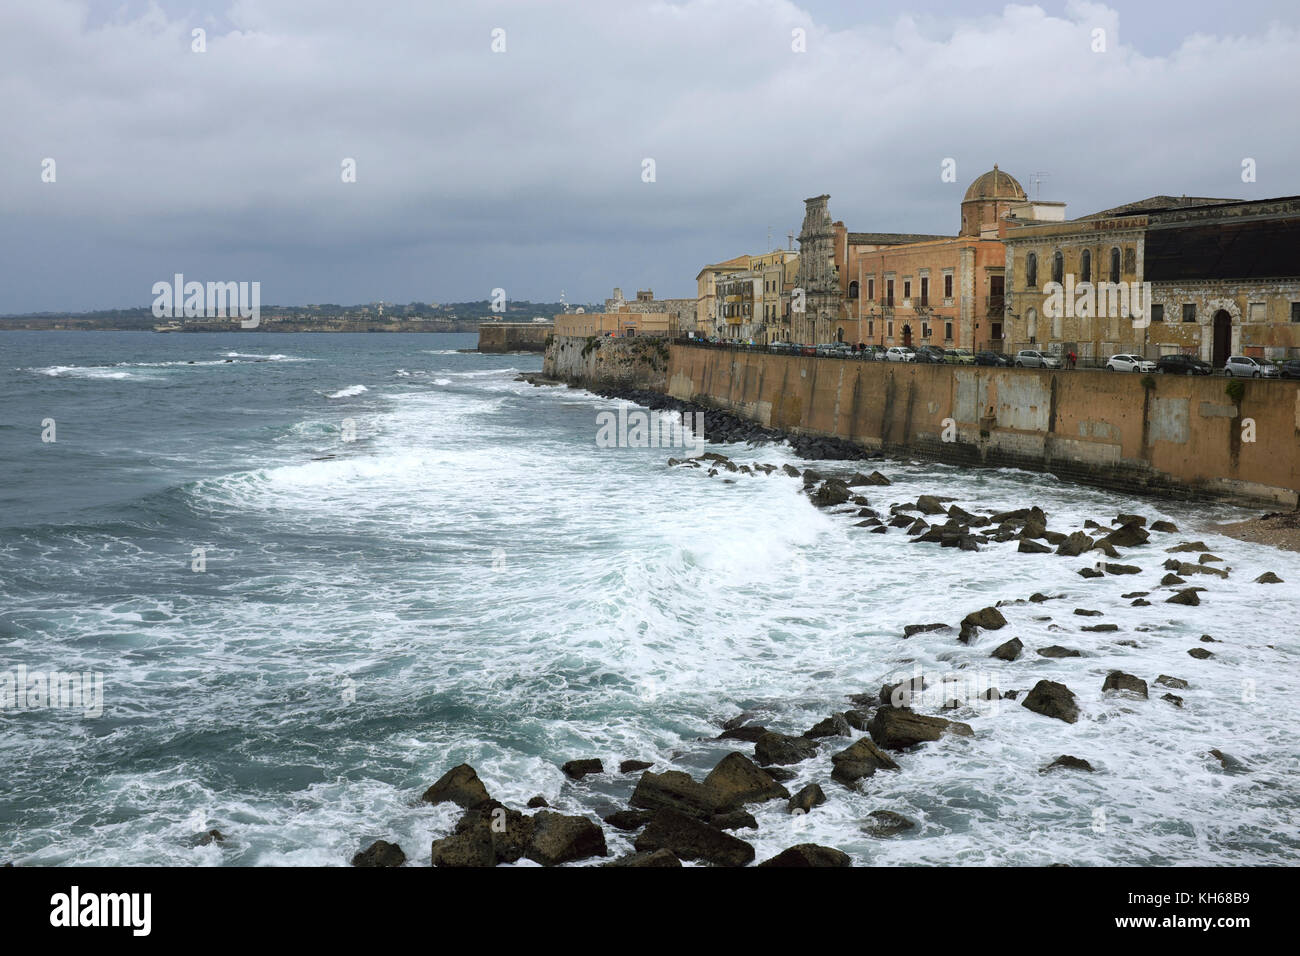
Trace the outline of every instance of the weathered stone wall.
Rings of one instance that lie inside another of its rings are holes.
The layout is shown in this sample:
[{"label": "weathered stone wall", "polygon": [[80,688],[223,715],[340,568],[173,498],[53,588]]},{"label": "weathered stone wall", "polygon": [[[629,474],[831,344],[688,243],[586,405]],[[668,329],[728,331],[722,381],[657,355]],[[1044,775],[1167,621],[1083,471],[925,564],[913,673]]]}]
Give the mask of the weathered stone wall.
[{"label": "weathered stone wall", "polygon": [[543,368],[544,375],[587,387],[636,387],[665,391],[670,350],[666,340],[656,336],[619,337],[621,338],[554,336],[546,349]]},{"label": "weathered stone wall", "polygon": [[[1143,376],[1099,371],[1051,371],[862,362],[672,345],[666,388],[675,397],[719,406],[767,425],[793,431],[842,437],[884,451],[953,462],[1046,471],[1067,479],[1131,491],[1266,502],[1295,507],[1300,489],[1300,390],[1293,381],[1247,381],[1239,405],[1226,395],[1224,378],[1153,376],[1155,389],[1143,388]],[[1243,441],[1243,420],[1253,419],[1255,442]],[[953,441],[944,441],[945,425],[955,432]]]},{"label": "weathered stone wall", "polygon": [[478,349],[482,352],[499,353],[521,351],[544,352],[547,337],[555,330],[553,323],[521,323],[483,322],[479,328]]}]

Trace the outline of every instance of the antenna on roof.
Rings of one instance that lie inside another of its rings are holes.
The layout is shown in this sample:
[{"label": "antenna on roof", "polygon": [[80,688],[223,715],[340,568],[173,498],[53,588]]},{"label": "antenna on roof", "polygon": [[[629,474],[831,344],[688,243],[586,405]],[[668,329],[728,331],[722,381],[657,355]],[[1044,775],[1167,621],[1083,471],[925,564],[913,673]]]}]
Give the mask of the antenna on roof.
[{"label": "antenna on roof", "polygon": [[1042,172],[1034,172],[1032,181],[1034,185],[1034,198],[1036,199],[1040,198],[1040,189],[1041,183],[1044,178],[1048,178],[1050,174],[1044,171]]},{"label": "antenna on roof", "polygon": [[788,251],[793,251],[794,245],[794,233],[790,231],[787,235],[788,241]]}]

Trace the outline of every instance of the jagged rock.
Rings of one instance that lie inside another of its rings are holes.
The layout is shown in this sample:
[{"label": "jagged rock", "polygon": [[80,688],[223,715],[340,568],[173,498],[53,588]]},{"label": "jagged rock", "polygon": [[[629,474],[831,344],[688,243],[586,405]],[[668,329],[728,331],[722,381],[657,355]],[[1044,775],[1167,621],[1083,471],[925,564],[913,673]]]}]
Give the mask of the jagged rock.
[{"label": "jagged rock", "polygon": [[1260,577],[1256,578],[1254,583],[1268,584],[1277,583],[1284,583],[1283,580],[1274,573],[1270,571],[1263,574]]},{"label": "jagged rock", "polygon": [[1123,575],[1136,574],[1140,573],[1142,569],[1136,566],[1118,564],[1106,563],[1102,566],[1106,572],[1113,575]]},{"label": "jagged rock", "polygon": [[865,731],[867,723],[871,715],[871,710],[863,708],[856,708],[845,712],[845,718],[848,723],[854,730]]},{"label": "jagged rock", "polygon": [[1039,592],[1035,592],[1028,600],[1032,603],[1042,603],[1051,599],[1050,597]]},{"label": "jagged rock", "polygon": [[603,830],[591,820],[582,816],[568,816],[545,810],[538,812],[535,816],[531,843],[526,854],[528,858],[545,866],[554,866],[563,863],[595,856],[606,856],[608,852]]},{"label": "jagged rock", "polygon": [[787,811],[792,813],[798,812],[806,814],[816,807],[825,803],[827,799],[821,787],[815,783],[810,783],[801,789],[790,798],[787,804]]},{"label": "jagged rock", "polygon": [[1113,691],[1139,697],[1143,699],[1148,699],[1148,687],[1146,681],[1121,671],[1116,670],[1110,672],[1105,679],[1102,689],[1103,693]]},{"label": "jagged rock", "polygon": [[758,763],[764,765],[774,764],[787,765],[797,763],[816,755],[817,745],[807,738],[791,736],[770,732],[761,736],[755,745],[755,755]]},{"label": "jagged rock", "polygon": [[868,737],[863,737],[847,748],[831,756],[834,768],[831,777],[839,782],[854,788],[859,780],[873,775],[878,770],[899,770],[899,765],[886,754]]},{"label": "jagged rock", "polygon": [[751,813],[741,809],[737,809],[714,815],[707,820],[708,824],[720,830],[732,830],[745,828],[752,829],[757,829],[759,825]]},{"label": "jagged rock", "polygon": [[1052,658],[1064,658],[1081,657],[1082,653],[1078,650],[1057,645],[1054,645],[1043,648],[1037,649],[1036,653],[1043,657]]},{"label": "jagged rock", "polygon": [[648,769],[653,766],[653,762],[631,759],[620,762],[619,769],[619,773],[630,773],[639,772]]},{"label": "jagged rock", "polygon": [[1139,591],[1135,592],[1131,592],[1120,595],[1124,599],[1130,599],[1146,597],[1151,592],[1143,591]]},{"label": "jagged rock", "polygon": [[1073,532],[1060,544],[1056,551],[1057,555],[1075,557],[1091,549],[1094,545],[1094,539],[1082,532]]},{"label": "jagged rock", "polygon": [[962,643],[969,643],[972,637],[977,633],[976,628],[987,630],[999,630],[1007,624],[1006,619],[996,607],[986,607],[978,611],[970,613],[962,620],[959,639]]},{"label": "jagged rock", "polygon": [[353,867],[401,867],[406,861],[406,856],[399,845],[382,840],[377,840],[368,847],[354,855],[351,861]]},{"label": "jagged rock", "polygon": [[221,844],[225,842],[226,836],[218,829],[211,829],[204,833],[193,836],[190,840],[190,846],[194,847],[198,847],[210,845],[214,843]]},{"label": "jagged rock", "polygon": [[702,786],[712,800],[712,806],[719,812],[737,809],[745,804],[789,797],[789,791],[742,753],[734,752],[725,756],[704,779]]},{"label": "jagged rock", "polygon": [[1107,534],[1105,540],[1112,545],[1120,548],[1136,546],[1147,542],[1150,536],[1149,532],[1137,525],[1127,524]]},{"label": "jagged rock", "polygon": [[906,817],[893,811],[883,810],[877,810],[868,814],[869,819],[863,828],[866,833],[872,836],[880,838],[890,837],[914,828],[915,822]]},{"label": "jagged rock", "polygon": [[715,865],[730,866],[744,866],[753,861],[755,854],[752,845],[694,818],[673,810],[657,811],[651,821],[635,840],[634,847],[639,852],[649,852],[662,849],[671,850],[681,861],[701,860]]},{"label": "jagged rock", "polygon": [[1064,684],[1046,680],[1040,680],[1022,701],[1022,705],[1035,713],[1062,720],[1068,723],[1075,723],[1078,719],[1078,709],[1074,694]]},{"label": "jagged rock", "polygon": [[606,863],[601,866],[614,867],[681,867],[681,863],[677,856],[666,849],[644,852],[635,852]]},{"label": "jagged rock", "polygon": [[1162,586],[1172,586],[1186,583],[1184,579],[1173,573],[1168,573],[1162,578],[1160,582]]},{"label": "jagged rock", "polygon": [[804,733],[804,737],[814,739],[837,736],[851,736],[851,728],[843,713],[835,713],[816,724]]},{"label": "jagged rock", "polygon": [[1065,534],[1048,530],[1044,530],[1040,536],[1051,545],[1056,546],[1063,543],[1068,539]]},{"label": "jagged rock", "polygon": [[1151,530],[1160,532],[1171,533],[1176,533],[1178,530],[1177,526],[1171,522],[1164,520],[1158,520],[1151,525]]},{"label": "jagged rock", "polygon": [[800,844],[785,850],[776,856],[759,864],[760,867],[800,868],[829,867],[851,867],[851,860],[849,856],[836,849],[813,844]]},{"label": "jagged rock", "polygon": [[1008,641],[998,646],[990,655],[991,657],[1006,661],[1014,661],[1019,657],[1023,648],[1023,643],[1017,638],[1013,638]]},{"label": "jagged rock", "polygon": [[491,798],[473,767],[467,764],[461,764],[449,771],[425,791],[421,798],[423,802],[436,804],[448,801],[454,802],[463,808],[469,809]]},{"label": "jagged rock", "polygon": [[1245,772],[1248,768],[1241,761],[1232,756],[1217,749],[1213,749],[1209,751],[1209,755],[1215,758],[1223,769],[1233,772]]},{"label": "jagged rock", "polygon": [[944,623],[933,623],[922,625],[908,625],[904,627],[904,638],[909,638],[915,634],[941,630],[949,631],[953,629],[948,625]]},{"label": "jagged rock", "polygon": [[1100,578],[1104,577],[1104,572],[1093,568],[1083,568],[1078,571],[1079,575],[1085,578]]},{"label": "jagged rock", "polygon": [[936,740],[945,733],[967,736],[974,735],[969,725],[936,717],[924,716],[899,708],[887,705],[879,708],[868,725],[868,732],[873,740],[882,748],[899,750],[924,742]]},{"label": "jagged rock", "polygon": [[717,811],[715,799],[711,792],[685,772],[669,770],[659,774],[647,771],[640,777],[628,802],[634,808],[656,811],[663,809],[669,809],[699,817],[707,817]]},{"label": "jagged rock", "polygon": [[1050,764],[1040,769],[1040,773],[1047,773],[1055,769],[1067,769],[1091,772],[1095,770],[1088,761],[1069,755],[1061,755]]},{"label": "jagged rock", "polygon": [[1200,640],[1201,642],[1210,643],[1215,643],[1220,642],[1209,635],[1201,635]]},{"label": "jagged rock", "polygon": [[813,503],[819,507],[828,507],[845,503],[851,497],[847,486],[841,479],[829,478],[822,483],[813,496]]},{"label": "jagged rock", "polygon": [[1121,513],[1117,515],[1114,523],[1121,526],[1128,525],[1145,525],[1147,520],[1144,516]]},{"label": "jagged rock", "polygon": [[1084,632],[1102,632],[1100,633],[1114,632],[1119,630],[1118,625],[1111,623],[1102,624],[1082,627],[1080,630]]},{"label": "jagged rock", "polygon": [[1170,548],[1166,549],[1166,553],[1204,552],[1209,550],[1202,540],[1193,542],[1185,542]]},{"label": "jagged rock", "polygon": [[787,464],[782,465],[782,469],[787,476],[795,478],[801,477],[799,469],[798,469],[787,463]]},{"label": "jagged rock", "polygon": [[578,759],[568,761],[562,765],[561,769],[569,779],[577,780],[588,774],[600,774],[604,772],[603,763],[600,759]]},{"label": "jagged rock", "polygon": [[526,807],[529,809],[535,809],[548,808],[549,804],[544,797],[540,795],[536,795],[528,800]]},{"label": "jagged rock", "polygon": [[884,486],[892,484],[892,481],[878,471],[873,471],[869,477],[873,485]]},{"label": "jagged rock", "polygon": [[1108,541],[1104,539],[1098,541],[1091,550],[1098,551],[1111,558],[1119,558],[1119,551]]},{"label": "jagged rock", "polygon": [[856,471],[846,482],[848,486],[853,487],[875,484],[870,477]]},{"label": "jagged rock", "polygon": [[1028,538],[1022,537],[1019,542],[1017,549],[1019,553],[1051,553],[1052,549],[1046,545],[1042,545]]},{"label": "jagged rock", "polygon": [[927,683],[923,675],[919,675],[898,683],[882,685],[877,703],[899,707],[910,707],[911,698],[925,690]]},{"label": "jagged rock", "polygon": [[1196,591],[1192,589],[1185,589],[1177,591],[1174,595],[1167,599],[1166,603],[1171,603],[1192,606],[1198,606],[1200,601]]},{"label": "jagged rock", "polygon": [[942,505],[936,497],[931,495],[922,495],[917,499],[916,508],[926,515],[934,515],[943,514],[945,510]]},{"label": "jagged rock", "polygon": [[1211,658],[1215,655],[1206,649],[1197,647],[1198,648],[1189,649],[1187,653],[1194,658],[1202,660]]},{"label": "jagged rock", "polygon": [[1154,683],[1174,689],[1186,689],[1190,686],[1187,681],[1182,679],[1165,675],[1159,675]]},{"label": "jagged rock", "polygon": [[782,783],[786,783],[792,781],[798,776],[797,772],[788,768],[774,765],[770,765],[763,768],[775,781]]},{"label": "jagged rock", "polygon": [[968,525],[979,521],[976,516],[955,505],[951,505],[947,510],[948,517],[963,524]]},{"label": "jagged rock", "polygon": [[1102,616],[1103,612],[1097,610],[1077,608],[1072,612],[1076,615],[1083,616]]},{"label": "jagged rock", "polygon": [[1217,563],[1222,563],[1223,559],[1216,555],[1207,552],[1199,555],[1198,560],[1198,564]]},{"label": "jagged rock", "polygon": [[1152,606],[1150,602],[1142,598],[1139,598],[1131,602],[1130,606],[1135,607],[1147,607]]},{"label": "jagged rock", "polygon": [[653,816],[653,811],[645,810],[621,810],[609,814],[604,817],[604,822],[620,830],[627,831],[637,830],[646,825]]},{"label": "jagged rock", "polygon": [[734,739],[753,743],[769,731],[761,725],[746,725],[746,726],[727,729],[720,734],[718,739]]},{"label": "jagged rock", "polygon": [[489,820],[484,818],[471,829],[453,834],[445,838],[433,841],[431,851],[431,864],[436,867],[461,868],[479,868],[495,866],[498,861],[493,846]]},{"label": "jagged rock", "polygon": [[908,527],[915,523],[910,517],[904,514],[901,514],[896,516],[887,523],[889,527]]},{"label": "jagged rock", "polygon": [[1229,577],[1228,571],[1222,569],[1200,564],[1180,563],[1176,571],[1179,575],[1185,576],[1197,574],[1207,574],[1225,579]]},{"label": "jagged rock", "polygon": [[1179,696],[1169,693],[1167,693],[1162,695],[1161,699],[1169,702],[1175,706],[1181,708],[1183,707],[1183,698]]}]

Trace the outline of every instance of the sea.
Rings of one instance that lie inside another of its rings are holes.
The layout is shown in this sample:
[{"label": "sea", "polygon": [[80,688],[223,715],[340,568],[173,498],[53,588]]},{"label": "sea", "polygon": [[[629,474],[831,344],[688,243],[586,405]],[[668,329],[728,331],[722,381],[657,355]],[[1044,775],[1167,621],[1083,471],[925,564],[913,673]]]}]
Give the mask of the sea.
[{"label": "sea", "polygon": [[[1225,505],[1168,502],[1073,485],[1045,475],[894,460],[871,461],[893,484],[861,489],[876,510],[937,493],[972,511],[1041,506],[1055,531],[1132,512],[1180,526],[1122,556],[1142,573],[1085,580],[1076,572],[1094,559],[1017,553],[1014,541],[968,552],[915,543],[899,527],[877,535],[841,509],[818,510],[781,464],[845,475],[864,463],[799,461],[787,445],[711,445],[737,462],[778,465],[773,475],[668,466],[673,449],[601,446],[598,416],[628,403],[521,380],[541,356],[476,354],[474,335],[0,331],[0,798],[0,861],[24,865],[342,866],[376,838],[399,843],[413,865],[428,865],[431,841],[450,833],[460,809],[418,799],[450,767],[471,763],[495,798],[517,808],[537,794],[559,811],[597,817],[626,805],[637,775],[617,772],[629,758],[702,776],[726,753],[753,745],[716,739],[723,722],[744,713],[770,729],[797,735],[860,695],[922,672],[933,686],[1026,691],[1042,678],[1067,684],[1082,712],[1073,725],[1033,713],[1015,701],[941,692],[923,708],[969,724],[975,733],[923,744],[854,792],[830,779],[830,755],[852,741],[831,737],[786,787],[820,783],[828,802],[801,816],[777,801],[751,806],[759,829],[737,831],[763,860],[798,842],[836,846],[860,865],[1294,865],[1300,858],[1297,709],[1300,692],[1300,555],[1220,536],[1215,525],[1254,513]],[[1165,547],[1201,539],[1231,576],[1199,575],[1200,607],[1165,604]],[[902,637],[906,624],[947,623],[999,601],[1009,624],[966,645],[944,630]],[[101,706],[31,695],[31,674],[98,674]],[[916,826],[884,840],[864,828],[873,810],[901,812]],[[1147,680],[1149,700],[1102,693],[1112,669]],[[571,782],[559,769],[567,759],[602,758],[606,772]],[[1013,635],[1026,644],[1019,661],[993,660],[988,651]],[[1094,772],[1042,770],[1062,753],[1088,760]],[[1181,707],[1162,698],[1161,674],[1186,680]],[[630,852],[632,835],[605,828],[611,856]],[[1078,649],[1078,658],[1039,657],[1048,644]],[[1270,570],[1285,584],[1253,583]]]}]

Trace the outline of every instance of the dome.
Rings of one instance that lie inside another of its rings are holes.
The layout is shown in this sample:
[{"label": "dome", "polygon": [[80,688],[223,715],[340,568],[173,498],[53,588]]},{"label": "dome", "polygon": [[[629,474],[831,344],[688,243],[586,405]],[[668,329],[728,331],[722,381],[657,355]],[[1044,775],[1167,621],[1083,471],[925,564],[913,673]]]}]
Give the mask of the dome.
[{"label": "dome", "polygon": [[992,170],[975,179],[966,192],[963,202],[992,199],[1015,200],[1026,200],[1026,194],[1016,179],[999,169],[996,163]]}]

